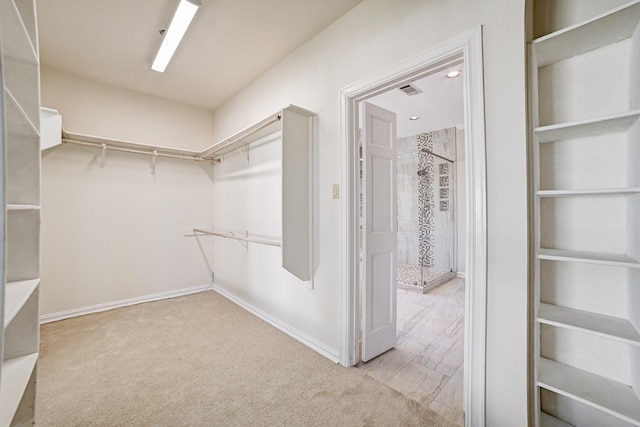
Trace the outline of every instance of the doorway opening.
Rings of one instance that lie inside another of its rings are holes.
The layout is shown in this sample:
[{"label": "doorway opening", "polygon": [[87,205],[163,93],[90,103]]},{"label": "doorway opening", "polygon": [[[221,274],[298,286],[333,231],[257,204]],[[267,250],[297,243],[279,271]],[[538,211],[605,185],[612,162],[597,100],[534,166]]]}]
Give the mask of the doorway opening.
[{"label": "doorway opening", "polygon": [[[365,102],[404,83],[418,80],[460,64],[464,83],[464,118],[465,188],[465,254],[467,291],[464,298],[464,361],[463,392],[465,419],[467,425],[484,426],[485,331],[486,296],[486,188],[481,28],[478,27],[377,75],[354,84],[342,90],[342,122],[344,155],[343,244],[345,259],[343,270],[343,323],[341,363],[347,366],[354,365],[360,361],[360,336],[363,342],[381,326],[388,327],[391,322],[395,331],[396,313],[396,253],[391,257],[386,253],[380,259],[393,259],[392,262],[380,262],[372,267],[372,261],[360,253],[360,140],[359,123]],[[375,174],[363,179],[362,186],[366,189],[369,181],[385,182]],[[363,229],[363,242],[371,237],[369,229]],[[395,333],[391,342],[386,343],[388,349],[395,346]],[[364,154],[363,163],[371,160]],[[370,129],[385,129],[390,128],[377,126]],[[362,215],[367,218],[367,206]],[[381,185],[382,189],[393,186]],[[383,218],[388,217],[382,209]],[[388,287],[380,287],[381,283]]]},{"label": "doorway opening", "polygon": [[[359,126],[361,130],[360,152],[366,153],[372,129],[365,128],[367,111],[376,106],[395,118],[395,174],[392,178],[396,205],[395,272],[396,314],[394,348],[370,360],[370,345],[361,342],[360,358],[364,363],[357,365],[371,376],[459,425],[464,425],[463,385],[465,285],[464,281],[465,231],[458,223],[464,223],[465,211],[464,170],[464,122],[462,64],[462,60],[417,79],[399,83],[397,87],[372,97],[360,104],[362,114]],[[360,246],[363,250],[362,260],[371,260],[367,250],[379,251],[365,240],[366,235],[375,240],[382,228],[375,223],[373,233],[364,233],[369,227],[366,219],[372,219],[381,211],[375,203],[363,204],[367,186],[363,179],[371,179],[366,166],[375,167],[364,154],[360,163]],[[365,270],[360,262],[360,295],[366,295],[367,270],[377,274],[379,267]],[[367,193],[369,197],[379,198],[381,190],[374,188],[375,194]],[[373,215],[365,216],[371,208],[378,209]]]}]

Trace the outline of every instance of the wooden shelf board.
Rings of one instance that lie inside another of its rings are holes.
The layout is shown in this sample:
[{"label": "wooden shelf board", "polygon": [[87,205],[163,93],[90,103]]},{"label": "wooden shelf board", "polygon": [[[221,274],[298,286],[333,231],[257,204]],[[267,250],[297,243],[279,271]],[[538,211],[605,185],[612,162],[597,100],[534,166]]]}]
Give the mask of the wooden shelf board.
[{"label": "wooden shelf board", "polygon": [[11,40],[11,43],[4,42],[2,54],[4,58],[8,57],[38,65],[38,56],[36,50],[20,14],[13,1],[2,1],[0,4],[0,29],[2,29],[2,38],[6,40]]},{"label": "wooden shelf board", "polygon": [[631,387],[603,377],[566,365],[544,358],[540,358],[538,385],[543,388],[564,396],[568,397],[617,417],[636,426],[640,426],[640,402]]},{"label": "wooden shelf board", "polygon": [[560,190],[538,190],[535,194],[539,197],[553,197],[576,196],[580,196],[599,195],[603,196],[610,195],[631,195],[640,193],[640,187],[623,187],[619,188],[608,188],[586,189]]},{"label": "wooden shelf board", "polygon": [[624,132],[640,118],[640,110],[633,110],[627,112],[573,122],[556,124],[538,127],[533,130],[539,143],[545,143],[577,138],[581,138],[612,133]]},{"label": "wooden shelf board", "polygon": [[574,427],[570,424],[556,418],[544,412],[540,412],[540,427]]},{"label": "wooden shelf board", "polygon": [[597,264],[634,268],[640,268],[640,263],[633,258],[625,255],[604,253],[588,252],[565,250],[551,249],[541,248],[537,254],[537,258],[543,260],[568,261]]},{"label": "wooden shelf board", "polygon": [[16,412],[38,359],[38,353],[28,354],[28,355],[6,360],[2,363],[2,372],[0,378],[0,426],[9,426]]},{"label": "wooden shelf board", "polygon": [[28,280],[11,282],[7,282],[5,286],[5,297],[4,320],[4,327],[5,329],[24,305],[27,300],[33,293],[37,287],[40,281],[39,279]]},{"label": "wooden shelf board", "polygon": [[640,20],[640,1],[637,0],[613,9],[588,20],[536,39],[532,43],[537,59],[537,66],[540,67],[572,57],[631,37]]},{"label": "wooden shelf board", "polygon": [[640,335],[628,320],[619,318],[553,305],[552,304],[540,303],[539,311],[537,320],[541,323],[564,328],[583,332],[622,342],[640,347]]}]

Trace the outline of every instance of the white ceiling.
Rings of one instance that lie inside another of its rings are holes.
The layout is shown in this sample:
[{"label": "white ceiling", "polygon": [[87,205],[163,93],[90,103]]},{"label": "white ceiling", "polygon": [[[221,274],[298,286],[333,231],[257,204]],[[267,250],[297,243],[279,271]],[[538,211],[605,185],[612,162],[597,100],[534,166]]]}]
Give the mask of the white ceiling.
[{"label": "white ceiling", "polygon": [[271,67],[363,0],[201,0],[202,6],[165,73],[152,72],[150,66],[161,39],[159,31],[166,26],[178,0],[37,0],[41,64],[120,87],[209,109],[214,110]]},{"label": "white ceiling", "polygon": [[[366,101],[396,113],[397,127],[397,134],[399,138],[452,127],[463,127],[464,122],[463,77],[459,77],[451,79],[445,77],[450,70],[460,69],[463,65],[459,64],[411,82],[415,86],[422,90],[420,94],[409,96],[398,88],[389,90]],[[412,116],[419,116],[418,120],[412,121],[408,119]],[[398,84],[399,88],[407,83]]]}]

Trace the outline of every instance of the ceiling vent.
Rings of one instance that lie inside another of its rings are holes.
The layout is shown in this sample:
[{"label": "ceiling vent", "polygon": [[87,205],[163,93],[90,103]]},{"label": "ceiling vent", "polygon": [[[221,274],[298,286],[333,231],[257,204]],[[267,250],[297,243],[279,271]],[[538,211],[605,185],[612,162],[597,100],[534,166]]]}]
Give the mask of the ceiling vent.
[{"label": "ceiling vent", "polygon": [[421,90],[412,84],[409,84],[399,87],[399,89],[409,96],[418,95],[416,94],[422,93],[422,90]]}]

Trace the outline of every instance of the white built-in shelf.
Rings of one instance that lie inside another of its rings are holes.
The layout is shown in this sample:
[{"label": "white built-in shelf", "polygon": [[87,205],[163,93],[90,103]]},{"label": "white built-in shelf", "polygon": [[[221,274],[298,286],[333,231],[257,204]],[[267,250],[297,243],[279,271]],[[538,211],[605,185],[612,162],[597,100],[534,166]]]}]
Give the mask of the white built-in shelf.
[{"label": "white built-in shelf", "polygon": [[40,148],[43,152],[47,150],[61,145],[62,141],[62,118],[56,109],[41,107],[40,110]]},{"label": "white built-in shelf", "polygon": [[38,358],[39,255],[40,203],[40,85],[36,11],[35,0],[0,0],[0,71],[2,78],[0,105],[4,120],[0,120],[4,130],[0,135],[0,146],[4,153],[1,166],[5,177],[2,209],[5,213],[2,221],[3,269],[4,273],[0,288],[4,313],[0,320],[3,325],[0,335],[2,354],[0,362],[0,427],[12,425],[33,425],[35,421],[35,405],[36,369]]},{"label": "white built-in shelf", "polygon": [[2,361],[2,375],[0,378],[0,426],[10,426],[14,416],[31,377],[36,363],[38,359],[38,354],[36,353]]},{"label": "white built-in shelf", "polygon": [[636,426],[640,426],[640,402],[631,387],[604,377],[541,357],[539,361],[538,369],[539,373],[538,382],[539,386],[553,392],[573,399],[617,417]]},{"label": "white built-in shelf", "polygon": [[[637,311],[635,282],[614,283],[628,292],[618,300],[615,292],[606,296],[614,268],[640,269],[640,256],[634,245],[628,246],[627,236],[637,236],[638,228],[636,199],[640,193],[640,184],[633,173],[624,178],[624,170],[631,168],[640,151],[640,108],[636,100],[638,93],[638,57],[640,38],[640,0],[632,0],[588,19],[535,39],[530,43],[529,80],[530,119],[534,127],[531,133],[533,238],[537,243],[533,256],[539,261],[554,261],[558,274],[545,274],[542,262],[535,262],[533,313],[535,336],[533,340],[533,370],[537,376],[533,396],[539,413],[538,424],[543,427],[560,427],[588,425],[632,425],[640,427],[640,404],[637,372],[640,362],[632,356],[630,366],[611,366],[611,374],[617,381],[597,374],[588,368],[614,360],[620,343],[631,352],[640,351],[640,332],[635,322]],[[569,10],[556,2],[533,0],[539,13],[534,14],[534,27],[545,28],[590,12],[586,9]],[[582,234],[588,229],[607,236],[607,248],[628,248],[628,253],[591,252],[562,249],[568,247],[585,247]],[[607,304],[630,304],[627,319],[605,315],[590,310],[578,310],[604,296]],[[620,57],[624,80],[613,79],[601,69],[602,57]],[[556,331],[569,331],[560,347],[551,344],[540,336],[541,331],[550,327]],[[543,280],[546,291],[562,296],[565,307],[541,301]],[[553,124],[539,125],[544,112],[556,117],[591,117],[578,120],[542,120]],[[581,269],[560,263],[592,264],[593,278],[586,276]],[[589,92],[579,100],[571,95],[578,88]],[[599,108],[584,110],[581,105],[583,101]],[[569,225],[577,228],[562,231],[558,228]],[[597,338],[585,341],[583,333]],[[551,401],[546,398],[548,393],[556,394]],[[617,233],[618,226],[623,227],[625,233]],[[575,87],[564,83],[575,80]],[[608,233],[612,221],[616,226]],[[617,113],[603,115],[606,110]],[[590,92],[589,87],[600,88]]]},{"label": "white built-in shelf", "polygon": [[198,157],[199,153],[198,151],[162,146],[138,143],[136,142],[120,140],[70,132],[64,131],[62,141],[68,141],[85,142],[91,144],[101,145],[104,144],[111,147],[144,151],[148,153],[152,153],[155,150],[160,153],[172,154],[179,156],[183,156],[187,158],[192,157]]},{"label": "white built-in shelf", "polygon": [[39,204],[40,196],[39,188],[40,184],[39,171],[40,167],[39,130],[35,127],[34,123],[26,114],[10,91],[5,89],[5,107],[7,122],[7,128],[5,144],[6,172],[6,194],[5,199],[8,203]]},{"label": "white built-in shelf", "polygon": [[4,328],[6,329],[9,324],[13,319],[36,289],[39,283],[39,278],[30,280],[11,282],[7,282],[5,286],[5,296],[4,319]]},{"label": "white built-in shelf", "polygon": [[577,196],[586,196],[593,195],[597,196],[616,195],[631,195],[640,193],[640,187],[622,187],[620,188],[607,188],[585,189],[559,190],[540,190],[536,192],[536,195],[540,197],[554,197]]},{"label": "white built-in shelf", "polygon": [[34,122],[25,111],[11,91],[7,88],[5,88],[5,104],[7,129],[7,133],[9,137],[17,135],[32,135],[36,137],[39,136],[39,124],[37,127]]},{"label": "white built-in shelf", "polygon": [[37,32],[37,16],[35,3],[31,1],[23,0],[14,0],[18,10],[21,17],[29,38],[30,39],[38,57],[39,57],[39,52]]},{"label": "white built-in shelf", "polygon": [[4,58],[8,57],[16,60],[38,64],[38,56],[37,51],[31,40],[35,40],[27,29],[19,11],[13,1],[2,1],[0,4],[0,27],[3,36],[11,36],[11,43],[4,43],[2,53]]},{"label": "white built-in shelf", "polygon": [[6,242],[6,278],[7,282],[32,279],[39,277],[39,257],[32,254],[39,254],[40,211],[37,209],[30,208],[28,209],[7,209],[6,222],[6,232],[5,236]]},{"label": "white built-in shelf", "polygon": [[568,139],[581,138],[613,133],[623,132],[629,129],[640,117],[640,110],[633,110],[627,112],[572,122],[542,126],[534,129],[534,133],[539,143],[543,143],[559,141]]},{"label": "white built-in shelf", "polygon": [[611,10],[586,21],[560,30],[536,39],[532,43],[538,67],[540,67],[572,57],[631,37],[640,19],[640,1],[636,0],[620,7]]},{"label": "white built-in shelf", "polygon": [[[280,130],[281,126],[282,112],[271,115],[260,121],[253,124],[214,144],[201,153],[201,156],[208,158],[216,158],[233,151],[243,146],[251,143]],[[302,110],[298,107],[290,106],[287,108],[296,108]]]},{"label": "white built-in shelf", "polygon": [[39,90],[31,84],[33,80],[39,78],[39,68],[38,64],[29,64],[22,62],[16,62],[15,64],[5,62],[3,67],[4,71],[4,83],[5,93],[10,93],[17,101],[32,123],[35,130],[39,133],[39,116],[40,112],[39,95]]},{"label": "white built-in shelf", "polygon": [[537,255],[537,259],[546,260],[576,262],[624,267],[635,268],[640,268],[640,262],[630,256],[624,255],[604,253],[594,252],[588,252],[554,249],[547,249],[543,248],[538,251]]},{"label": "white built-in shelf", "polygon": [[540,303],[537,321],[541,323],[573,330],[576,330],[598,336],[622,342],[640,347],[640,335],[628,320],[560,306],[544,303]]},{"label": "white built-in shelf", "polygon": [[35,210],[39,210],[42,208],[38,205],[37,205],[15,204],[8,204],[6,205],[7,211],[26,211]]},{"label": "white built-in shelf", "polygon": [[[36,33],[35,21],[25,24],[24,18],[33,19],[35,12],[32,5],[28,5],[29,1],[21,0],[17,1],[9,0],[1,0],[0,5],[0,37],[3,41],[2,56],[3,80],[5,91],[5,98],[10,97],[16,99],[32,123],[39,127],[39,104],[40,100],[38,83],[34,86],[33,82],[39,80],[39,62],[37,48],[37,39],[33,37]],[[7,122],[11,125],[11,120],[7,117]],[[20,15],[25,12],[28,16]]]},{"label": "white built-in shelf", "polygon": [[558,419],[546,413],[542,412],[540,414],[540,427],[573,427],[572,425]]}]

